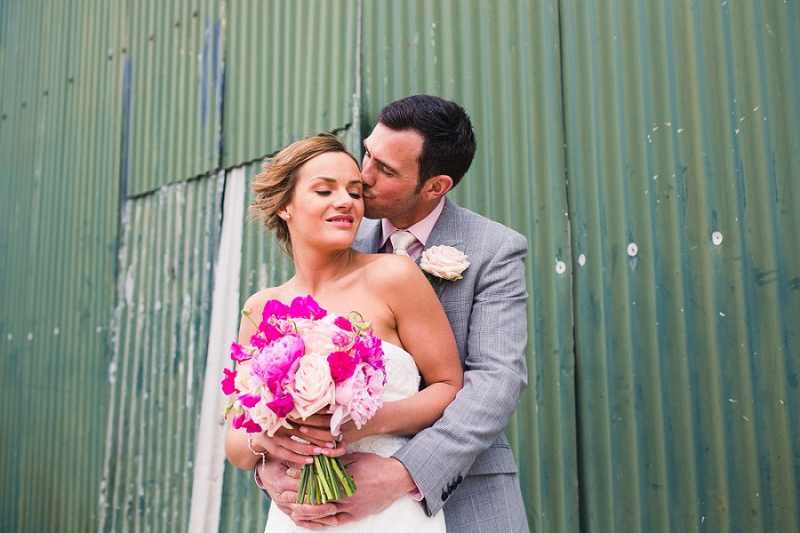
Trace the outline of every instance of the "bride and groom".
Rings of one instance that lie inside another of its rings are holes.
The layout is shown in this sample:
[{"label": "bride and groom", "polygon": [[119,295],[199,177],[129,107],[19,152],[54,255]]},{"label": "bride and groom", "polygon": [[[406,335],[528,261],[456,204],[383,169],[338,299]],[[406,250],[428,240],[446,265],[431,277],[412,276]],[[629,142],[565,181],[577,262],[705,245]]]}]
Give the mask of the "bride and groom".
[{"label": "bride and groom", "polygon": [[[521,234],[454,204],[444,195],[459,182],[471,164],[476,145],[469,118],[459,105],[434,96],[416,95],[389,104],[379,114],[378,123],[364,143],[365,151],[361,170],[340,143],[333,148],[325,136],[302,140],[281,152],[254,181],[255,209],[295,261],[297,274],[284,285],[254,294],[244,307],[259,311],[267,299],[291,300],[294,296],[310,294],[324,307],[341,315],[355,309],[371,322],[387,348],[387,387],[385,408],[360,430],[348,425],[343,430],[348,455],[342,459],[359,486],[354,496],[316,506],[294,503],[299,484],[297,464],[304,464],[307,454],[342,455],[322,415],[271,438],[264,434],[251,435],[250,442],[242,430],[229,430],[225,445],[229,460],[239,468],[255,469],[256,481],[273,500],[266,531],[316,530],[332,524],[337,532],[375,530],[402,531],[528,532],[515,461],[503,432],[527,383],[524,349],[527,338],[525,270],[527,243]],[[433,269],[427,281],[419,268],[406,258],[374,252],[403,252],[418,262],[422,252],[436,246],[466,254],[470,266],[451,277]],[[415,238],[403,244],[392,234],[407,229]],[[249,338],[250,326],[243,321],[239,342]],[[290,438],[293,434],[306,440],[304,445]],[[420,374],[425,386],[418,393]]]}]

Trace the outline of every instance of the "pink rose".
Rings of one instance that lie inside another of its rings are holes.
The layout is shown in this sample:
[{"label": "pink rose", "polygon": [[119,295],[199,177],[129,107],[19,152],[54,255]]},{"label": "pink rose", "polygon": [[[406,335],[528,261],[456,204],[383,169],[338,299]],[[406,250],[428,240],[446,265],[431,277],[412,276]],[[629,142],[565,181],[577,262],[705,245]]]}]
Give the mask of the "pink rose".
[{"label": "pink rose", "polygon": [[323,321],[313,323],[310,327],[299,328],[299,333],[305,345],[305,353],[310,354],[312,353],[322,355],[326,355],[339,350],[334,341],[341,332],[341,329],[329,322]]},{"label": "pink rose", "polygon": [[294,400],[296,413],[302,420],[335,402],[335,388],[326,357],[321,355],[313,354],[308,354],[300,359],[300,363],[296,371],[294,383],[290,386]]},{"label": "pink rose", "polygon": [[450,246],[435,246],[428,249],[423,252],[420,260],[420,267],[425,272],[439,278],[451,281],[462,279],[462,274],[470,264],[467,260],[467,256],[462,252]]}]

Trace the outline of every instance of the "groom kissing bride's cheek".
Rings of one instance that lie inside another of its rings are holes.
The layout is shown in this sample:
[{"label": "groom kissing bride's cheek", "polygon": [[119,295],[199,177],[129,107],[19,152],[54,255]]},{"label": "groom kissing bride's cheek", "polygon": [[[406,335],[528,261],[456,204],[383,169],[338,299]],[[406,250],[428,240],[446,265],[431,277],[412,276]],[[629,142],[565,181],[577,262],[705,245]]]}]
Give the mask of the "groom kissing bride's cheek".
[{"label": "groom kissing bride's cheek", "polygon": [[[287,431],[306,438],[302,444],[280,444],[294,439],[260,433],[244,436],[229,428],[225,449],[233,465],[255,470],[256,482],[273,501],[266,531],[317,530],[332,524],[337,532],[374,530],[422,532],[528,532],[528,527],[514,457],[503,432],[528,381],[524,349],[527,341],[525,266],[527,242],[523,235],[455,204],[444,195],[459,183],[471,165],[477,146],[470,119],[458,104],[430,95],[414,95],[389,104],[380,111],[376,125],[365,141],[360,173],[339,153],[341,161],[330,160],[315,175],[328,189],[310,189],[300,208],[299,195],[306,195],[304,178],[321,155],[292,171],[301,176],[288,196],[269,199],[278,212],[290,216],[275,226],[280,239],[283,227],[298,272],[294,279],[266,294],[282,301],[307,294],[340,315],[354,310],[371,323],[386,352],[386,389],[383,408],[359,429],[351,422],[342,426],[342,434],[331,434],[327,414],[316,415]],[[356,484],[355,493],[318,505],[296,503],[301,465],[306,459],[300,450],[339,457]],[[340,185],[351,184],[349,198],[336,199]],[[257,308],[264,300],[255,296],[247,303]]]}]

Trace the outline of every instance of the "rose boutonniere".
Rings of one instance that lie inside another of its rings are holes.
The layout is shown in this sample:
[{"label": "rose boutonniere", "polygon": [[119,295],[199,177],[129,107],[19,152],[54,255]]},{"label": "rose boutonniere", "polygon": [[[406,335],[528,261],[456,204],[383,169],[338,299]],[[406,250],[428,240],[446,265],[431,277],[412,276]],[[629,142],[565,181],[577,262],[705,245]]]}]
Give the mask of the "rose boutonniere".
[{"label": "rose boutonniere", "polygon": [[422,253],[420,261],[420,266],[423,271],[430,276],[438,278],[440,283],[442,279],[450,281],[456,281],[462,279],[462,273],[468,268],[470,264],[467,260],[467,256],[462,252],[452,247],[441,245],[429,248]]}]

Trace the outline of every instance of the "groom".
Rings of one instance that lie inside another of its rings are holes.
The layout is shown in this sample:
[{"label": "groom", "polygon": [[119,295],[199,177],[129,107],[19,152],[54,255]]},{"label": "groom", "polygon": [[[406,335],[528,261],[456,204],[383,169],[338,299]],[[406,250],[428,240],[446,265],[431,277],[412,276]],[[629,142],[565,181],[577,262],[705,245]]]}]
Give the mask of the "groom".
[{"label": "groom", "polygon": [[525,267],[527,240],[517,232],[456,205],[444,195],[461,180],[471,164],[476,147],[470,119],[459,105],[434,96],[416,95],[391,103],[381,110],[376,127],[366,140],[362,171],[366,215],[353,248],[365,252],[394,252],[391,234],[398,230],[408,230],[416,239],[406,251],[417,262],[422,251],[441,244],[467,254],[470,264],[458,281],[440,280],[432,281],[453,329],[464,368],[464,387],[439,421],[410,440],[391,458],[356,453],[343,457],[348,470],[358,481],[358,490],[353,497],[320,506],[285,504],[281,494],[288,486],[273,475],[266,475],[266,489],[282,507],[291,506],[291,517],[301,525],[340,524],[378,512],[406,493],[421,501],[429,516],[444,510],[448,532],[512,533],[529,531],[514,458],[503,431],[513,413],[528,379],[524,350],[527,338]]}]

